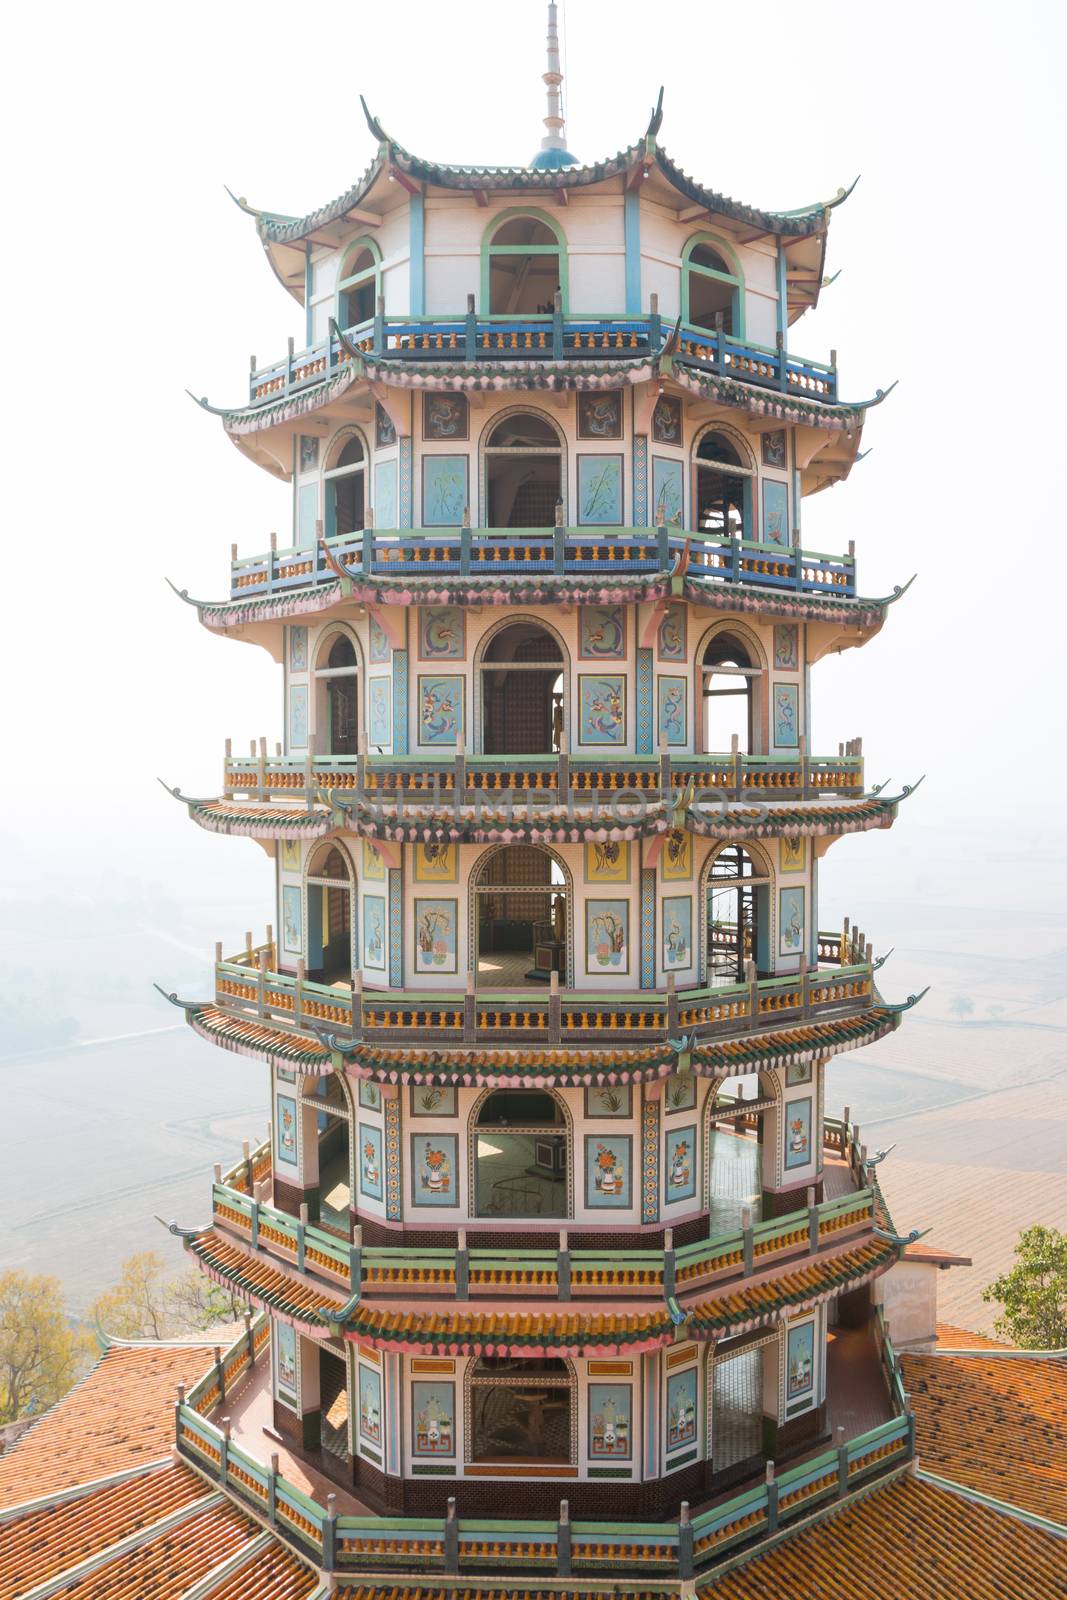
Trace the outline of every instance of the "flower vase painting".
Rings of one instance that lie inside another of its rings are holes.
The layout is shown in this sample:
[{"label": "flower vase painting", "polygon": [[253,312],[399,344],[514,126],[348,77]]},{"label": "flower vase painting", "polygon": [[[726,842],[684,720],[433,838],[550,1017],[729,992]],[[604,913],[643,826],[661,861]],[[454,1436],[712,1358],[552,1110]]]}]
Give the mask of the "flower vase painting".
[{"label": "flower vase painting", "polygon": [[380,1374],[361,1364],[359,1368],[359,1432],[361,1439],[380,1446],[382,1437],[381,1400],[381,1381]]},{"label": "flower vase painting", "polygon": [[277,1151],[279,1160],[293,1166],[298,1165],[297,1144],[297,1112],[296,1101],[291,1097],[278,1094],[277,1099]]},{"label": "flower vase painting", "polygon": [[450,1382],[431,1382],[415,1381],[412,1385],[412,1454],[419,1457],[451,1456],[455,1455],[455,1385]]},{"label": "flower vase painting", "polygon": [[589,1420],[589,1457],[597,1459],[630,1460],[632,1443],[631,1411],[632,1407],[632,1389],[630,1384],[609,1384],[591,1383],[588,1392]]},{"label": "flower vase painting", "polygon": [[422,1206],[452,1206],[456,1205],[457,1139],[455,1134],[434,1133],[430,1135],[412,1135],[413,1203]]},{"label": "flower vase painting", "polygon": [[666,1140],[666,1196],[668,1203],[694,1197],[696,1190],[696,1124],[673,1129],[668,1132]]},{"label": "flower vase painting", "polygon": [[810,1322],[788,1330],[787,1341],[787,1399],[791,1401],[814,1393],[814,1323]]},{"label": "flower vase painting", "polygon": [[360,1193],[368,1197],[380,1201],[383,1197],[382,1174],[382,1133],[379,1127],[361,1123],[359,1127],[360,1153]]},{"label": "flower vase painting", "polygon": [[812,1099],[807,1097],[803,1099],[787,1102],[785,1109],[786,1121],[786,1146],[784,1164],[787,1170],[807,1166],[811,1159],[811,1139]]},{"label": "flower vase painting", "polygon": [[667,1378],[667,1451],[671,1452],[695,1440],[697,1421],[697,1368],[692,1368]]},{"label": "flower vase painting", "polygon": [[629,969],[629,901],[591,899],[586,902],[587,938],[587,968],[590,972],[626,974]]},{"label": "flower vase painting", "polygon": [[631,1151],[632,1141],[630,1135],[606,1136],[587,1136],[585,1142],[586,1164],[586,1201],[589,1208],[628,1208],[631,1204]]},{"label": "flower vase painting", "polygon": [[457,941],[456,934],[458,902],[454,899],[415,899],[416,970],[421,973],[455,973],[457,969]]}]

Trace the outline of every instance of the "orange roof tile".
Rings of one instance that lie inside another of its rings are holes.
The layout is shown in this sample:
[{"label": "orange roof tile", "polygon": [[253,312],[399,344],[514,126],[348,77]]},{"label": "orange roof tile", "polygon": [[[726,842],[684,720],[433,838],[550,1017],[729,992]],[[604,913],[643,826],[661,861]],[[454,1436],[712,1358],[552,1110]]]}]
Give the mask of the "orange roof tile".
[{"label": "orange roof tile", "polygon": [[833,1600],[874,1586],[898,1600],[1063,1600],[1064,1547],[1054,1536],[908,1475],[855,1501],[824,1520],[796,1534],[762,1556],[756,1556],[697,1592],[709,1600],[766,1600],[772,1596],[788,1596],[790,1600]]},{"label": "orange roof tile", "polygon": [[27,1512],[4,1525],[0,1549],[0,1600],[14,1600],[20,1592],[41,1584],[211,1493],[210,1486],[182,1465],[167,1465],[148,1471],[122,1483],[109,1485],[69,1502]]},{"label": "orange roof tile", "polygon": [[905,1389],[911,1394],[916,1422],[917,1447],[921,1468],[1022,1509],[1067,1525],[1067,1360],[1025,1355],[901,1355]]},{"label": "orange roof tile", "polygon": [[188,1588],[201,1582],[217,1565],[240,1552],[241,1548],[260,1536],[260,1530],[250,1519],[224,1501],[184,1520],[177,1526],[126,1553],[117,1555],[90,1573],[57,1591],[62,1600],[173,1600],[178,1600]]},{"label": "orange roof tile", "polygon": [[936,1326],[937,1345],[957,1350],[992,1349],[1012,1349],[1016,1347],[1004,1342],[949,1324],[939,1322]]},{"label": "orange roof tile", "polygon": [[[308,1600],[320,1587],[319,1576],[276,1541],[211,1590],[207,1600]],[[349,1592],[345,1589],[342,1593],[347,1598]]]},{"label": "orange roof tile", "polygon": [[212,1362],[208,1346],[112,1345],[80,1383],[0,1457],[0,1510],[166,1457],[173,1446],[173,1403],[178,1383],[194,1383]]}]

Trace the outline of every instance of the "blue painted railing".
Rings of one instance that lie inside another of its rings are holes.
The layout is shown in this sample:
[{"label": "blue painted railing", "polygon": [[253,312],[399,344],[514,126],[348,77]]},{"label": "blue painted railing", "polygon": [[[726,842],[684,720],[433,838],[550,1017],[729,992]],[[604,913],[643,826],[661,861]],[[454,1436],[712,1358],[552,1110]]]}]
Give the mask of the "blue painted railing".
[{"label": "blue painted railing", "polygon": [[[558,362],[576,359],[631,359],[659,354],[674,328],[657,313],[633,317],[571,316],[561,312],[520,318],[479,315],[472,311],[464,315],[417,318],[379,315],[342,333],[332,325],[327,337],[301,352],[290,349],[284,359],[250,372],[250,404],[267,404],[333,377],[353,359],[353,351],[372,360],[381,357],[417,362],[502,361]],[[682,324],[675,357],[686,364],[749,384],[806,399],[835,403],[839,395],[836,366],[796,357],[780,350],[720,332]]]},{"label": "blue painted railing", "polygon": [[231,566],[231,598],[235,600],[311,587],[336,581],[339,568],[355,581],[448,576],[487,580],[507,576],[652,576],[673,569],[688,553],[688,576],[705,582],[750,585],[785,593],[801,593],[846,598],[856,595],[856,564],[853,550],[844,556],[728,537],[715,533],[660,527],[500,529],[460,527],[433,529],[363,529],[322,542],[233,559]]}]

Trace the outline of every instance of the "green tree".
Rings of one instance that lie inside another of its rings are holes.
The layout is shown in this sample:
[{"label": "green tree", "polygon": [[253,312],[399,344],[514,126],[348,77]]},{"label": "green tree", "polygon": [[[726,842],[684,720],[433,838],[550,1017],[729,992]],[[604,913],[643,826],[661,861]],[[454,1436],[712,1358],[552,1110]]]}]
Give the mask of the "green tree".
[{"label": "green tree", "polygon": [[96,1298],[88,1312],[103,1332],[119,1338],[159,1340],[194,1331],[201,1331],[220,1323],[238,1320],[247,1308],[244,1302],[211,1282],[198,1269],[190,1269],[174,1277],[168,1276],[165,1259],[151,1250],[129,1257],[123,1264],[119,1283]]},{"label": "green tree", "polygon": [[998,1333],[1024,1349],[1061,1349],[1067,1347],[1067,1234],[1036,1224],[1021,1233],[1015,1249],[1016,1264],[982,1291],[984,1301],[1002,1304],[1003,1314],[995,1324]]},{"label": "green tree", "polygon": [[91,1341],[69,1325],[63,1303],[61,1286],[56,1278],[13,1271],[0,1275],[0,1424],[45,1411],[65,1393],[89,1358]]}]

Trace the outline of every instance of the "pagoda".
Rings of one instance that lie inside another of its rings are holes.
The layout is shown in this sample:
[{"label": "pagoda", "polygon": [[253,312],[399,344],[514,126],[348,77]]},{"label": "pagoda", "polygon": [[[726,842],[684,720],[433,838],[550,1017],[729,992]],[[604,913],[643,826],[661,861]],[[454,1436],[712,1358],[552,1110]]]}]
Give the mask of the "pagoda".
[{"label": "pagoda", "polygon": [[[908,1459],[913,1434],[879,1310],[885,1275],[903,1255],[857,1127],[824,1107],[827,1062],[896,1029],[906,1008],[880,995],[873,947],[856,926],[819,930],[819,862],[843,834],[892,825],[903,797],[868,785],[858,737],[823,751],[809,744],[816,667],[826,655],[870,642],[897,596],[861,597],[853,548],[828,556],[801,540],[808,498],[849,476],[872,404],[842,400],[836,364],[794,355],[790,328],[819,300],[833,199],[782,213],[736,202],[690,179],[661,146],[662,95],[641,137],[617,155],[584,165],[566,150],[555,14],[549,4],[546,138],[527,168],[443,166],[409,153],[364,106],[375,154],[349,191],[299,219],[236,202],[252,219],[272,272],[306,312],[305,348],[251,368],[247,403],[211,411],[242,454],[292,488],[292,528],[260,555],[233,555],[229,599],[188,602],[211,632],[263,647],[280,667],[280,740],[226,748],[221,795],[180,799],[203,829],[257,840],[274,866],[274,903],[265,935],[216,958],[213,996],[175,1000],[202,1039],[265,1063],[270,1135],[214,1181],[210,1225],[176,1230],[199,1265],[256,1309],[237,1394],[227,1362],[178,1415],[178,1450],[332,1572],[640,1574],[683,1581],[811,1497],[842,1494]],[[877,1426],[859,1435],[844,1392],[871,1371]]]}]

